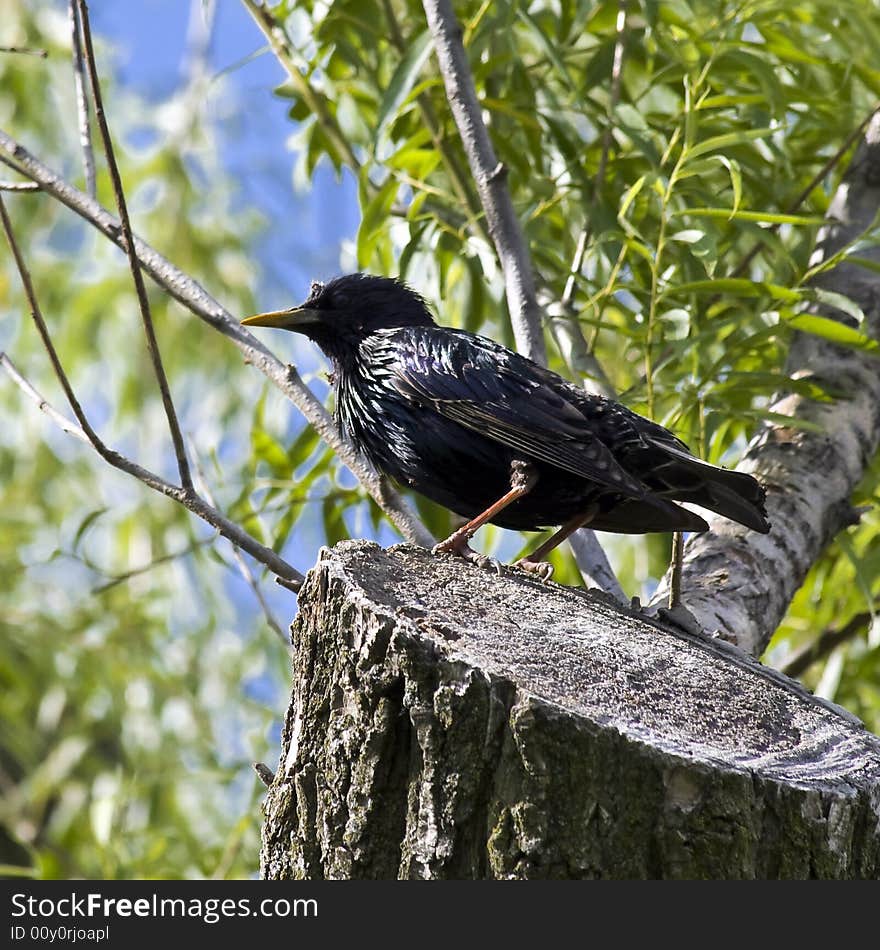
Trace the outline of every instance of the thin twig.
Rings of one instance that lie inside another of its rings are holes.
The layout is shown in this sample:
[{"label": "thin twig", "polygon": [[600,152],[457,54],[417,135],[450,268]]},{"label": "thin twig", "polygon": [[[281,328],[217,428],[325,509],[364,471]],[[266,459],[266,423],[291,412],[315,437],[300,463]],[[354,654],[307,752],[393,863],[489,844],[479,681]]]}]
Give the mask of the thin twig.
[{"label": "thin twig", "polygon": [[63,430],[88,445],[92,444],[89,438],[80,426],[55,409],[17,369],[12,361],[5,352],[0,352],[0,365],[15,383],[38,407],[45,414]]},{"label": "thin twig", "polygon": [[0,53],[18,54],[35,56],[41,58],[48,58],[48,50],[41,48],[29,48],[13,46],[0,46]]},{"label": "thin twig", "polygon": [[87,193],[93,198],[97,198],[95,161],[92,144],[88,96],[84,68],[81,37],[82,33],[77,0],[69,0],[68,9],[72,43],[72,55],[74,82],[80,139]]},{"label": "thin twig", "polygon": [[325,133],[329,141],[338,154],[353,170],[357,171],[361,164],[328,108],[322,95],[313,89],[301,71],[294,52],[285,33],[271,11],[263,3],[256,0],[241,0],[270,44],[277,58],[287,71],[291,83]]},{"label": "thin twig", "polygon": [[841,629],[829,628],[821,632],[818,637],[798,650],[778,666],[779,671],[790,677],[799,677],[811,666],[828,655],[840,645],[862,633],[873,621],[872,613],[865,612],[853,616]]},{"label": "thin twig", "polygon": [[91,593],[95,595],[102,594],[137,577],[141,576],[163,565],[192,554],[199,548],[216,541],[217,533],[208,537],[193,541],[185,547],[177,551],[170,552],[153,559],[147,563],[118,574],[112,574],[106,571],[101,571],[98,565],[86,561],[87,566],[104,574],[107,579],[102,583],[92,588]]},{"label": "thin twig", "polygon": [[546,363],[546,349],[542,332],[541,312],[537,299],[532,264],[520,223],[515,211],[507,181],[507,169],[499,162],[484,122],[472,75],[462,41],[462,33],[449,0],[422,0],[447,96],[477,188],[497,254],[502,266],[511,321],[518,348],[525,355],[542,364]]},{"label": "thin twig", "polygon": [[[56,377],[83,432],[97,453],[112,466],[137,478],[149,487],[175,500],[213,526],[224,536],[262,563],[291,585],[301,584],[304,576],[270,549],[259,543],[238,525],[228,519],[194,492],[172,484],[107,446],[91,426],[62,366],[38,302],[31,278],[22,256],[3,199],[0,195],[0,219],[23,285],[33,319],[53,367]],[[59,412],[43,410],[66,431],[70,431],[70,423]],[[45,402],[30,384],[23,389],[32,399],[34,393],[39,399],[39,404]]]},{"label": "thin twig", "polygon": [[255,762],[253,765],[254,770],[262,783],[267,787],[271,786],[275,778],[275,773],[267,766],[263,763],[259,762]]},{"label": "thin twig", "polygon": [[672,552],[670,567],[670,573],[669,592],[667,605],[669,610],[673,610],[679,607],[681,603],[681,584],[684,546],[684,534],[680,531],[673,531]]},{"label": "thin twig", "polygon": [[22,182],[0,181],[0,191],[11,192],[35,192],[41,190],[40,185],[35,182]]},{"label": "thin twig", "polygon": [[160,392],[172,439],[182,486],[186,492],[193,489],[192,479],[183,438],[158,345],[143,277],[137,256],[122,183],[105,114],[93,46],[86,0],[77,0],[83,43],[83,50],[94,101],[96,118],[100,132],[121,224],[125,248],[128,258],[136,292],[150,356]]},{"label": "thin twig", "polygon": [[[305,384],[293,366],[284,364],[258,339],[239,325],[238,321],[196,281],[181,271],[144,241],[135,237],[135,246],[141,265],[156,283],[195,315],[232,341],[248,363],[252,364],[296,405],[306,419],[353,473],[408,541],[430,548],[436,540],[414,513],[408,502],[383,479],[369,465],[340,434],[326,410]],[[20,143],[0,129],[0,161],[39,184],[44,191],[69,208],[119,246],[123,247],[118,220],[85,194],[72,186],[41,162]]]},{"label": "thin twig", "polygon": [[[581,330],[573,304],[578,279],[592,234],[592,221],[589,215],[579,235],[563,293],[558,305],[548,308],[550,330],[568,366],[584,379],[585,388],[613,399],[616,395],[610,380],[593,352],[595,337],[588,343]],[[619,0],[607,120],[601,142],[601,151],[590,202],[591,210],[597,206],[604,185],[613,134],[614,113],[620,98],[627,15],[627,0]]]}]

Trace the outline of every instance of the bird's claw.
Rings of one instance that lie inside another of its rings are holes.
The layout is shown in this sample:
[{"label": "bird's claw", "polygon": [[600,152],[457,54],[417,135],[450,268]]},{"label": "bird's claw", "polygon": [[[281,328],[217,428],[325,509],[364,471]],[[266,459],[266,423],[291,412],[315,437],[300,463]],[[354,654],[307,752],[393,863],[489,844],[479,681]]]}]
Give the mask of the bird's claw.
[{"label": "bird's claw", "polygon": [[472,557],[466,555],[467,559],[472,563],[483,569],[491,569],[500,576],[503,570],[501,562],[494,557],[480,554],[470,549],[468,549]]},{"label": "bird's claw", "polygon": [[493,569],[499,576],[502,572],[502,565],[496,558],[482,554],[474,550],[465,542],[453,542],[451,538],[432,547],[432,554],[451,554],[461,557],[468,562],[484,569]]},{"label": "bird's claw", "polygon": [[531,574],[535,575],[545,582],[550,580],[554,571],[553,565],[546,561],[533,561],[527,558],[523,558],[515,562],[515,566]]}]

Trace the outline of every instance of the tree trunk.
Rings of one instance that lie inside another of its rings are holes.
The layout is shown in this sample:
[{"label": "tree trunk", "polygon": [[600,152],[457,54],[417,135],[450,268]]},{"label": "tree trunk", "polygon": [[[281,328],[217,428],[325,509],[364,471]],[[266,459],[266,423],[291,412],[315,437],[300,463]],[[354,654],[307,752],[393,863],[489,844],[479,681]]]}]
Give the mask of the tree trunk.
[{"label": "tree trunk", "polygon": [[[768,489],[767,509],[772,531],[764,536],[716,515],[708,518],[711,531],[692,535],[686,547],[681,586],[682,602],[706,630],[714,631],[754,655],[760,657],[814,563],[837,533],[859,520],[850,498],[880,447],[880,367],[876,353],[843,347],[813,334],[796,334],[786,362],[786,376],[803,381],[811,381],[835,397],[829,403],[793,394],[781,394],[770,410],[795,421],[793,427],[769,423],[755,436],[737,468],[754,474]],[[853,316],[828,304],[828,292],[850,298],[865,314],[859,332],[876,341],[880,339],[880,247],[868,239],[863,248],[853,246],[859,237],[870,233],[880,211],[880,114],[878,110],[869,122],[862,141],[828,209],[826,225],[820,230],[811,265],[832,260],[847,247],[856,252],[810,281],[813,289],[825,294],[815,308],[818,314],[856,329]],[[667,576],[657,592],[657,599],[665,599]],[[814,429],[798,427],[797,423],[812,425]]]},{"label": "tree trunk", "polygon": [[405,545],[387,550],[360,540],[325,549],[303,588],[293,632],[293,695],[285,726],[281,763],[268,792],[263,832],[262,873],[268,879],[375,878],[880,878],[880,742],[853,717],[723,642],[668,628],[588,592],[543,583],[512,569],[500,575]]}]

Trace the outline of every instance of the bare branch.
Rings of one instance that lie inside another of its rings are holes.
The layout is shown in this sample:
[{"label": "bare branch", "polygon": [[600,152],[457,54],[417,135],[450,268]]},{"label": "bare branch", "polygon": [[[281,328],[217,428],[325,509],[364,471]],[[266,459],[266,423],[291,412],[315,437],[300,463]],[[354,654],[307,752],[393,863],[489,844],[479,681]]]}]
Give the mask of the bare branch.
[{"label": "bare branch", "polygon": [[0,191],[11,192],[35,192],[41,190],[39,184],[32,182],[22,182],[0,181]]},{"label": "bare branch", "polygon": [[[191,487],[187,489],[172,484],[107,446],[91,426],[62,366],[38,302],[29,272],[22,257],[2,197],[0,197],[0,220],[22,281],[34,321],[50,359],[53,369],[84,434],[100,456],[112,466],[137,478],[151,488],[175,500],[210,524],[226,537],[285,580],[288,585],[301,585],[304,576],[273,551],[258,542],[239,526],[229,520],[195,493]],[[70,422],[54,410],[48,415],[66,431],[70,431]]]},{"label": "bare branch", "polygon": [[146,290],[136,251],[122,183],[103,106],[102,96],[93,47],[86,0],[77,0],[83,43],[83,49],[94,101],[96,117],[105,153],[121,224],[124,246],[128,259],[137,296],[151,361],[158,384],[173,443],[182,487],[188,491],[192,489],[192,479],[183,438],[158,345]]},{"label": "bare branch", "polygon": [[0,53],[28,55],[35,56],[44,59],[48,57],[48,50],[40,48],[29,48],[13,46],[0,46]]},{"label": "bare branch", "polygon": [[[761,654],[818,555],[839,531],[854,522],[850,496],[880,445],[880,374],[876,355],[833,344],[817,336],[801,333],[793,338],[785,373],[792,378],[812,378],[820,387],[838,394],[834,402],[816,402],[802,396],[782,394],[769,410],[815,425],[819,431],[769,424],[751,441],[739,469],[751,472],[768,488],[768,516],[773,527],[770,535],[760,535],[717,517],[709,518],[711,532],[692,537],[686,547],[681,600],[707,631],[716,630],[754,656]],[[873,118],[827,212],[827,223],[819,233],[813,263],[828,260],[870,228],[880,209],[880,111]],[[859,329],[874,339],[880,338],[880,274],[845,260],[817,277],[814,285],[855,300],[866,316]],[[822,315],[847,323],[852,318],[830,307],[822,307]],[[870,247],[860,251],[861,257],[880,262],[880,247]],[[655,596],[655,603],[665,595],[663,583]]]},{"label": "bare branch", "polygon": [[91,445],[91,441],[81,427],[58,411],[41,395],[25,377],[20,374],[12,361],[5,352],[0,352],[0,365],[13,381],[57,426],[86,444]]},{"label": "bare branch", "polygon": [[[135,236],[134,245],[141,265],[157,284],[189,310],[231,340],[244,356],[295,404],[319,435],[351,470],[408,541],[430,548],[436,541],[414,513],[404,498],[382,479],[339,433],[328,413],[304,383],[294,367],[284,364],[254,336],[239,325],[238,321],[197,282],[181,271],[144,241]],[[39,184],[43,190],[72,210],[121,248],[120,223],[97,203],[62,179],[15,140],[0,129],[0,161]]]},{"label": "bare branch", "polygon": [[546,350],[542,330],[541,311],[538,304],[531,261],[522,229],[514,208],[507,182],[507,170],[498,160],[483,120],[470,68],[462,41],[462,33],[449,0],[424,0],[423,4],[450,106],[468,159],[504,275],[508,305],[518,350],[542,365],[546,363]]},{"label": "bare branch", "polygon": [[88,97],[82,52],[81,27],[77,0],[69,0],[68,5],[69,22],[72,41],[72,55],[74,82],[80,138],[87,193],[93,198],[97,198],[95,162],[92,144]]}]

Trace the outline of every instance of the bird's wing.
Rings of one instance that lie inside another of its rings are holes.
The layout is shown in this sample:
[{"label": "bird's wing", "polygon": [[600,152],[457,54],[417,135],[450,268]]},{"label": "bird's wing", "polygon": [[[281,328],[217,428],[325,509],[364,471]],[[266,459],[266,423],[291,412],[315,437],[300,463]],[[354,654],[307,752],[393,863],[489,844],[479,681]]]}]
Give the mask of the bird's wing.
[{"label": "bird's wing", "polygon": [[394,349],[394,359],[384,363],[391,385],[404,397],[432,407],[436,412],[529,457],[589,479],[630,497],[644,498],[648,488],[619,464],[608,447],[598,438],[564,381],[537,365],[492,342],[463,333],[447,331],[442,338],[428,331],[414,334],[409,346]]}]

